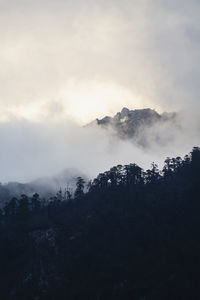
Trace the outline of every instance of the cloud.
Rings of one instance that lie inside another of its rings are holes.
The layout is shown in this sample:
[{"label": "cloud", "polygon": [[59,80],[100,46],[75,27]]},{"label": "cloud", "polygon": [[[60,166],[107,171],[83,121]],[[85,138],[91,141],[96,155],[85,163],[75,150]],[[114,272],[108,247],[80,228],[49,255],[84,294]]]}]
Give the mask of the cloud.
[{"label": "cloud", "polygon": [[[0,75],[1,88],[0,95],[0,106],[2,111],[13,111],[18,115],[18,108],[34,105],[41,109],[41,103],[47,104],[53,101],[60,101],[60,92],[65,91],[65,104],[66,110],[72,100],[68,91],[68,87],[72,81],[79,87],[87,83],[87,90],[94,86],[98,88],[101,83],[116,87],[116,93],[121,88],[127,91],[119,108],[118,100],[113,106],[113,100],[108,100],[105,94],[101,101],[105,104],[99,108],[100,114],[118,111],[122,106],[137,107],[139,102],[141,107],[152,107],[162,110],[178,110],[199,107],[199,91],[200,31],[199,19],[200,13],[200,5],[198,1],[174,0],[165,1],[161,0],[140,0],[112,1],[106,2],[102,0],[90,1],[32,1],[13,0],[12,2],[0,1],[0,62],[1,66]],[[83,98],[77,101],[77,107],[83,101],[89,112],[91,105]],[[90,119],[96,117],[94,110],[91,114]],[[133,100],[130,100],[129,94],[133,95]],[[136,97],[139,101],[134,101]]]},{"label": "cloud", "polygon": [[[26,181],[39,177],[54,174],[68,167],[76,167],[90,176],[95,176],[98,172],[103,171],[115,164],[121,163],[136,162],[145,167],[153,160],[160,162],[165,156],[182,154],[189,151],[194,144],[198,142],[200,78],[200,2],[195,0],[128,0],[120,1],[90,0],[62,1],[14,0],[10,1],[0,0],[0,125],[0,135],[1,139],[0,160],[1,166],[0,177],[1,181],[14,180]],[[171,142],[171,146],[164,147],[153,142],[147,152],[129,142],[112,140],[110,135],[81,129],[75,124],[75,120],[84,123],[96,118],[115,113],[125,106],[132,108],[152,107],[160,111],[183,111],[181,135],[175,128],[154,128],[147,132],[151,142],[156,134],[165,136]],[[173,136],[165,135],[168,130]]]},{"label": "cloud", "polygon": [[[0,134],[1,138],[0,157],[0,182],[14,181],[27,182],[38,178],[53,176],[61,172],[66,169],[73,169],[77,170],[77,174],[84,174],[90,178],[94,178],[99,172],[103,172],[115,165],[121,164],[136,163],[145,169],[149,167],[152,161],[157,162],[161,168],[164,160],[167,156],[177,156],[184,155],[190,151],[194,145],[198,145],[200,141],[199,134],[199,129],[196,123],[187,123],[182,116],[177,124],[171,123],[155,126],[141,130],[140,135],[133,140],[120,140],[110,131],[105,130],[95,127],[82,127],[71,121],[55,123],[34,122],[18,120],[14,120],[11,122],[0,123]],[[138,139],[146,139],[148,147],[144,148],[137,143]]]}]

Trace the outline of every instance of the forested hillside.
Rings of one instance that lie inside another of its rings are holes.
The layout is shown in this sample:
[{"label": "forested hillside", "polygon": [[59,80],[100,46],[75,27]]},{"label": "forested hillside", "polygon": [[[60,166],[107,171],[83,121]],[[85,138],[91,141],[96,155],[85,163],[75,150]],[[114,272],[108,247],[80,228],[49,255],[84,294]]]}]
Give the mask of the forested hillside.
[{"label": "forested hillside", "polygon": [[56,196],[50,199],[43,199],[37,193],[30,197],[23,195],[19,198],[14,198],[5,205],[0,214],[0,277],[1,299],[15,299],[52,300],[56,299],[119,300],[193,299],[200,298],[199,286],[200,250],[200,149],[196,147],[184,158],[167,158],[161,172],[153,162],[151,169],[145,171],[135,164],[131,164],[123,166],[119,165],[100,175],[87,185],[81,177],[77,178],[76,190],[73,194],[67,190],[58,192]]}]

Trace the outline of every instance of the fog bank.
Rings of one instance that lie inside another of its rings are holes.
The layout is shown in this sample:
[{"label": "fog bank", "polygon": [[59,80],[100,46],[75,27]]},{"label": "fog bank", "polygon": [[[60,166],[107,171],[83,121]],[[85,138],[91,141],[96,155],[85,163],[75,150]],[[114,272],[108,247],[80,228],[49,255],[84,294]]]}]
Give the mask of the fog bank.
[{"label": "fog bank", "polygon": [[[139,134],[133,139],[129,140],[120,140],[111,130],[106,130],[96,127],[83,127],[69,120],[65,122],[57,123],[38,123],[22,120],[14,120],[11,122],[0,123],[0,135],[1,139],[0,156],[0,182],[6,182],[11,181],[28,182],[42,177],[53,176],[67,169],[76,169],[77,173],[84,174],[89,178],[93,178],[100,172],[108,170],[111,167],[118,164],[136,163],[145,169],[150,167],[151,162],[157,162],[162,168],[162,163],[167,156],[178,156],[187,154],[193,146],[200,145],[199,126],[198,121],[187,114],[180,114],[176,123],[168,123],[161,125],[155,125],[149,128],[141,129]],[[145,140],[146,144],[145,148],[140,145],[141,140]]]}]

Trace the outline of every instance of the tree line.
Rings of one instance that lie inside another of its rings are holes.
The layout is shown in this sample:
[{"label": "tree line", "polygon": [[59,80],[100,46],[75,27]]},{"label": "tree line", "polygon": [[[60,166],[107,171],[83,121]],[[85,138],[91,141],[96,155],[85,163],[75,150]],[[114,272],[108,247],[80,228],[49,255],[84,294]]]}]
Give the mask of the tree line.
[{"label": "tree line", "polygon": [[200,238],[200,174],[200,148],[194,147],[190,154],[186,155],[183,159],[179,157],[166,159],[162,170],[153,162],[149,170],[145,171],[134,163],[127,165],[118,165],[105,172],[98,175],[94,180],[87,182],[81,177],[77,178],[76,188],[74,192],[67,190],[59,190],[55,196],[48,199],[41,198],[36,192],[32,197],[24,196],[13,198],[5,205],[0,214],[0,284],[2,299],[89,299],[95,300],[130,299],[198,299],[199,295],[198,281]]}]

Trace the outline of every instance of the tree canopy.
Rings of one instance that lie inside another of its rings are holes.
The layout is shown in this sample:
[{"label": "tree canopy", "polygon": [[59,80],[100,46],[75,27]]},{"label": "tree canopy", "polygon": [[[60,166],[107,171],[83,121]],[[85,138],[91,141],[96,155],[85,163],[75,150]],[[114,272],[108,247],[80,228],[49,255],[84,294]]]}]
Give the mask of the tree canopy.
[{"label": "tree canopy", "polygon": [[196,146],[189,155],[182,159],[179,157],[166,159],[162,171],[153,162],[149,170],[145,171],[134,163],[124,166],[118,165],[105,172],[100,174],[87,185],[82,177],[78,177],[75,192],[61,190],[53,197],[49,199],[41,199],[37,192],[30,197],[23,195],[19,198],[12,198],[0,212],[0,277],[1,299],[69,299],[73,300],[80,299],[104,300],[121,299],[151,300],[170,299],[196,299],[200,298],[198,273],[200,266],[199,258],[200,240],[200,149]]}]

